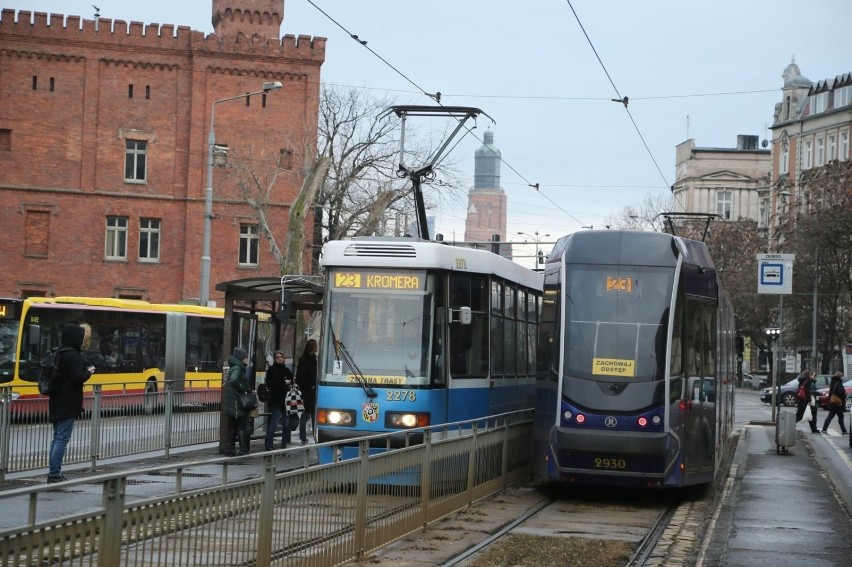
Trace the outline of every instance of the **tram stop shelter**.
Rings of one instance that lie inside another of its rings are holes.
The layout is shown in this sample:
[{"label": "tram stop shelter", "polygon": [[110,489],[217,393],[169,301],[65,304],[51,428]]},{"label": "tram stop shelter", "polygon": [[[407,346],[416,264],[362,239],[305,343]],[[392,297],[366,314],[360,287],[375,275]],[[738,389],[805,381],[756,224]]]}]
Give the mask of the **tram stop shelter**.
[{"label": "tram stop shelter", "polygon": [[[317,336],[319,329],[310,326],[315,314],[321,312],[324,289],[323,278],[319,276],[297,275],[287,275],[276,277],[254,277],[218,283],[214,289],[225,293],[222,353],[224,363],[223,380],[227,375],[227,358],[236,346],[245,349],[249,356],[249,378],[253,385],[264,378],[267,365],[271,363],[273,353],[277,350],[283,351],[292,370],[298,357],[296,349],[312,336]],[[230,434],[227,417],[221,407],[219,451],[225,453]]]}]

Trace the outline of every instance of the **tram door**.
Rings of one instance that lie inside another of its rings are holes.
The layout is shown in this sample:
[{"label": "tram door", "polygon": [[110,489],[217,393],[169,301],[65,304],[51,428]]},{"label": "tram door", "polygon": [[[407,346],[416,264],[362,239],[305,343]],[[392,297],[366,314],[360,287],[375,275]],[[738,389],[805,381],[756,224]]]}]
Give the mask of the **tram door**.
[{"label": "tram door", "polygon": [[685,460],[687,473],[713,472],[715,459],[716,401],[715,345],[716,341],[715,326],[715,309],[711,302],[688,302],[687,333],[687,367],[690,376],[687,383],[688,416],[685,425]]}]

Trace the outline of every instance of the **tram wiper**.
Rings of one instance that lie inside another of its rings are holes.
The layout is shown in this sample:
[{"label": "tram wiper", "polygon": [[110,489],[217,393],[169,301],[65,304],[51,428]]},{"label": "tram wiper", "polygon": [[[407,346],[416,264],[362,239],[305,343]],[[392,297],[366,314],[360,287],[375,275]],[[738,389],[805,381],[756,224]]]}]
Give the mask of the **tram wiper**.
[{"label": "tram wiper", "polygon": [[353,373],[368,397],[373,398],[377,396],[377,394],[372,388],[354,361],[352,356],[341,341],[337,340],[336,335],[332,328],[332,337],[336,355],[338,359],[342,358],[345,363],[352,369]]}]

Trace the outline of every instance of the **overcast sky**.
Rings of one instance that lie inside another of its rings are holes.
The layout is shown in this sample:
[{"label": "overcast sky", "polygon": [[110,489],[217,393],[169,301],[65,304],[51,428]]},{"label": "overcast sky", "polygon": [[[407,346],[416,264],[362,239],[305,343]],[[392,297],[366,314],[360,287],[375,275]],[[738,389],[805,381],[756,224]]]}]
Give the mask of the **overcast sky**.
[{"label": "overcast sky", "polygon": [[[752,134],[768,139],[774,105],[780,100],[781,74],[793,55],[803,74],[814,82],[852,71],[849,25],[852,20],[852,0],[716,0],[709,2],[678,0],[444,0],[312,0],[324,13],[307,0],[286,0],[282,33],[328,37],[323,82],[369,89],[378,97],[391,96],[401,104],[432,104],[421,92],[441,92],[443,104],[478,107],[495,119],[495,143],[503,155],[502,184],[508,195],[509,239],[520,240],[517,231],[549,233],[555,238],[587,226],[602,227],[606,218],[652,194],[667,194],[675,176],[675,146],[691,137],[699,147],[735,147],[737,134]],[[212,32],[210,0],[95,1],[103,18],[186,25],[206,33]],[[94,10],[89,0],[1,0],[0,7],[93,17]],[[436,231],[462,239],[466,202],[439,202]],[[451,158],[460,165],[472,187],[473,155],[489,122],[482,117],[475,132],[480,140],[468,135],[453,149]],[[349,36],[341,27],[363,40],[397,72]],[[609,99],[629,96],[629,115],[624,106]],[[540,194],[527,185],[539,183]]]}]

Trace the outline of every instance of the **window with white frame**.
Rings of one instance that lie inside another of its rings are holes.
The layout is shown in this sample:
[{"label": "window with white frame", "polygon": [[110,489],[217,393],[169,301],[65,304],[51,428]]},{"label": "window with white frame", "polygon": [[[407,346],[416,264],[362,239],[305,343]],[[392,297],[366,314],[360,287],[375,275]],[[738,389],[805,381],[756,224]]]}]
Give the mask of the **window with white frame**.
[{"label": "window with white frame", "polygon": [[782,174],[787,174],[789,171],[789,146],[786,141],[782,143],[781,160],[780,168]]},{"label": "window with white frame", "polygon": [[141,218],[140,223],[139,248],[139,260],[149,262],[158,261],[160,257],[159,251],[161,222],[160,219],[146,218]]},{"label": "window with white frame", "polygon": [[253,266],[258,265],[259,231],[257,225],[241,224],[240,229],[239,256],[238,262],[240,265]]},{"label": "window with white frame", "polygon": [[813,141],[809,140],[804,143],[803,152],[803,169],[809,169],[813,167],[813,163],[812,146],[812,142]]},{"label": "window with white frame", "polygon": [[820,166],[824,165],[825,161],[825,152],[824,139],[820,138],[816,140],[816,166]]},{"label": "window with white frame", "polygon": [[838,156],[839,160],[844,161],[848,159],[849,155],[849,132],[841,132],[840,135],[839,148],[839,152]]},{"label": "window with white frame", "polygon": [[105,247],[105,258],[115,260],[125,260],[127,257],[127,247],[128,217],[106,217],[106,224]]},{"label": "window with white frame", "polygon": [[810,113],[815,114],[823,112],[827,110],[828,96],[829,93],[827,91],[814,95],[812,95],[810,101]]},{"label": "window with white frame", "polygon": [[716,196],[716,202],[717,214],[725,220],[730,220],[732,212],[732,191],[721,190],[723,191],[717,191]]},{"label": "window with white frame", "polygon": [[828,161],[831,161],[837,159],[837,152],[836,135],[831,133],[828,137]]},{"label": "window with white frame", "polygon": [[839,108],[843,106],[849,105],[852,101],[852,85],[848,85],[834,90],[834,109]]},{"label": "window with white frame", "polygon": [[125,182],[138,183],[142,183],[146,182],[147,141],[143,140],[126,139],[125,164]]}]

